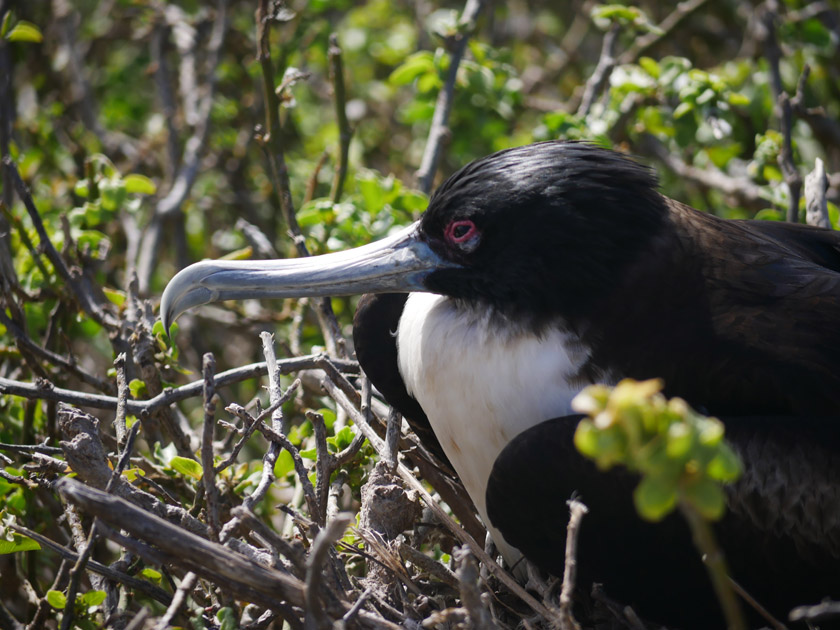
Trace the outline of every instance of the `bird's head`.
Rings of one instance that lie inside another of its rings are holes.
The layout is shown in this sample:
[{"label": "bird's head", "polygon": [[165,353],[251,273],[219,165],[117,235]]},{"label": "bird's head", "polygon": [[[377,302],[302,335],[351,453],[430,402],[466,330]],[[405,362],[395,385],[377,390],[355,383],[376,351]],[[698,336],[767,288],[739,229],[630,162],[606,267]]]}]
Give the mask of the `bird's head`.
[{"label": "bird's head", "polygon": [[545,142],[503,151],[470,163],[443,183],[433,195],[422,218],[399,233],[361,248],[309,258],[263,261],[204,261],[185,268],[172,279],[162,296],[161,313],[166,330],[176,317],[191,307],[224,300],[267,297],[337,296],[370,293],[425,291],[447,295],[467,303],[487,304],[504,313],[532,316],[538,321],[590,307],[598,295],[610,290],[621,276],[621,269],[639,255],[645,243],[666,220],[666,201],[656,191],[656,178],[650,170],[617,153],[582,143]]}]

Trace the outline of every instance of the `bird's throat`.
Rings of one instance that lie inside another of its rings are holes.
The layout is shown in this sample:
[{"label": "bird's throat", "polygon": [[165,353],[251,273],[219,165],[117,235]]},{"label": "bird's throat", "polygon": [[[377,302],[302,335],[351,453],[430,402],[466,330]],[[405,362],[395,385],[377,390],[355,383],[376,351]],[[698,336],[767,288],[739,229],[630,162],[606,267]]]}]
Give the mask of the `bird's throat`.
[{"label": "bird's throat", "polygon": [[[421,404],[438,439],[485,522],[489,526],[485,505],[485,490],[493,463],[503,448],[519,433],[545,420],[571,413],[570,401],[585,384],[575,377],[589,356],[575,336],[556,328],[549,329],[540,336],[516,326],[486,308],[472,309],[443,296],[425,293],[412,293],[406,303],[397,333],[399,369],[408,391]],[[490,532],[504,551],[504,543],[495,531]]]}]

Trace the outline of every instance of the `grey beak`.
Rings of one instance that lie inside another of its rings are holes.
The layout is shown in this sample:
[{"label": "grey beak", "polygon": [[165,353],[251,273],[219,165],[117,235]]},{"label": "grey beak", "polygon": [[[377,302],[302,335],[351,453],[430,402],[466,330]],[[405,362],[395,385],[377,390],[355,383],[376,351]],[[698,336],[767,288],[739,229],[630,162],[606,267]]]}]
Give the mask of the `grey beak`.
[{"label": "grey beak", "polygon": [[417,222],[395,235],[355,249],[313,257],[277,260],[231,261],[202,261],[183,269],[170,281],[163,294],[161,304],[161,316],[166,332],[178,316],[192,307],[220,301],[256,298],[315,297],[354,295],[364,293],[428,291],[422,281],[434,270],[459,266],[435,253],[419,235]]}]

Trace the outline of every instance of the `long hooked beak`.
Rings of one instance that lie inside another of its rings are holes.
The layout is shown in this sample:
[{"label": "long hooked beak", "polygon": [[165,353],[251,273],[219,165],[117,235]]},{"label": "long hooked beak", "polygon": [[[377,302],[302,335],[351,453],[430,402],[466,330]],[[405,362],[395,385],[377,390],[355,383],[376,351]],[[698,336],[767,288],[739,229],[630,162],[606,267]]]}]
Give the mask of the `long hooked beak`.
[{"label": "long hooked beak", "polygon": [[354,295],[364,293],[428,291],[423,282],[432,271],[459,266],[439,256],[419,235],[417,222],[397,234],[359,248],[314,257],[276,260],[230,261],[202,261],[183,269],[170,281],[163,294],[161,304],[161,317],[166,332],[179,315],[195,306],[221,301],[254,298],[317,297]]}]

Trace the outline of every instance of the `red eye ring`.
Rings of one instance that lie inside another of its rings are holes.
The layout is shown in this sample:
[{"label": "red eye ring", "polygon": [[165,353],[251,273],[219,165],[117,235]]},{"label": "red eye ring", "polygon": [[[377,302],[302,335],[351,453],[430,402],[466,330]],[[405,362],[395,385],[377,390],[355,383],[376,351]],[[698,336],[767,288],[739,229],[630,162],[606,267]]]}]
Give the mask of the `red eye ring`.
[{"label": "red eye ring", "polygon": [[447,241],[457,244],[465,243],[477,235],[478,230],[473,221],[469,220],[458,220],[452,222],[447,226],[444,234]]}]

